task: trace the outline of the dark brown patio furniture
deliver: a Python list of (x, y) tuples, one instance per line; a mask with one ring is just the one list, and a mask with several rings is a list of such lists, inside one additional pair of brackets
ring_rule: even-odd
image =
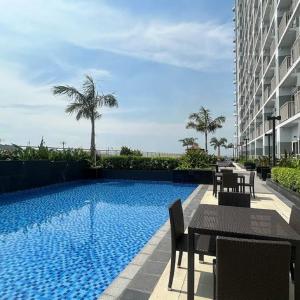
[(224, 190), (225, 187), (229, 193), (229, 189), (231, 189), (233, 191), (238, 191), (239, 186), (238, 179), (238, 174), (236, 173), (223, 173), (222, 178), (221, 191), (225, 191)]
[[(187, 300), (194, 300), (194, 256), (195, 236), (198, 234), (208, 234), (212, 236), (219, 236), (259, 240), (265, 240), (289, 242), (292, 246), (295, 263), (294, 275), (295, 279), (294, 286), (294, 295), (293, 299), (300, 300), (300, 282), (296, 279), (300, 277), (300, 235), (283, 218), (276, 210), (263, 209), (245, 208), (238, 207), (200, 204), (193, 217), (188, 227), (188, 269), (187, 282), (188, 286), (187, 291)], [(235, 259), (230, 264), (239, 262)], [(257, 286), (261, 285), (258, 279)], [(233, 280), (231, 284), (236, 284)], [(260, 260), (259, 256), (255, 257)], [(237, 299), (245, 299), (240, 297)]]
[(255, 183), (255, 173), (256, 172), (252, 171), (251, 170), (249, 178), (249, 182), (247, 184), (245, 181), (244, 185), (245, 187), (249, 187), (250, 193), (251, 194), (252, 194), (255, 199), (254, 181)]
[[(188, 252), (188, 235), (184, 233), (184, 222), (183, 211), (182, 207), (181, 200), (176, 200), (169, 208), (170, 223), (171, 231), (171, 262), (170, 273), (169, 278), (168, 289), (171, 290), (172, 286), (175, 268), (176, 256), (176, 251), (179, 251), (178, 266), (182, 265), (181, 264), (182, 256), (183, 252)], [(203, 261), (205, 255), (215, 256), (215, 237), (208, 235), (195, 235), (195, 253), (199, 254), (199, 260)]]
[(218, 197), (218, 204), (220, 205), (231, 206), (242, 207), (246, 207), (250, 208), (250, 203), (251, 203), (250, 199), (250, 195), (249, 193), (229, 192), (219, 192)]
[(217, 257), (214, 263), (214, 299), (221, 300), (237, 299), (250, 300), (264, 300), (268, 299), (277, 300), (289, 299), (289, 268), (291, 252), (291, 246), (289, 242), (272, 241), (248, 239), (242, 239), (223, 237), (217, 237), (217, 243), (216, 251)]
[[(289, 222), (290, 226), (299, 234), (300, 234), (300, 208), (294, 205), (292, 208)], [(294, 262), (295, 264), (294, 252), (292, 248), (292, 255), (290, 269), (291, 273), (291, 277), (294, 282)]]
[(220, 172), (223, 173), (233, 173), (233, 169), (220, 169)]
[(214, 173), (213, 176), (213, 195), (216, 196), (217, 196), (218, 186), (222, 187), (221, 186), (222, 184), (222, 180), (218, 178), (220, 178), (221, 177), (216, 174), (218, 173)]

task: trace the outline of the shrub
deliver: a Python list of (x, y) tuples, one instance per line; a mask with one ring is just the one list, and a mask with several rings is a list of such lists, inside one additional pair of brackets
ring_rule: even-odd
[(179, 163), (178, 169), (196, 169), (211, 168), (210, 164), (215, 164), (217, 161), (217, 157), (214, 155), (209, 155), (205, 152), (199, 149), (190, 149), (187, 153), (180, 158)]
[(128, 147), (124, 146), (121, 147), (120, 155), (123, 156), (130, 156), (128, 155), (137, 156), (142, 156), (142, 152), (139, 150), (132, 150)]
[(155, 157), (150, 157), (130, 156), (132, 155), (126, 156), (122, 155), (120, 156), (114, 156), (102, 157), (97, 161), (97, 165), (105, 169), (126, 169), (149, 170), (172, 170), (177, 168), (179, 164), (179, 158)]
[(272, 179), (276, 182), (289, 189), (297, 192), (300, 193), (300, 169), (295, 168), (281, 167), (274, 167), (271, 172), (272, 174)]
[(24, 161), (33, 160), (46, 160), (57, 161), (70, 160), (68, 161), (74, 160), (78, 161), (79, 160), (89, 160), (90, 156), (89, 152), (84, 151), (81, 149), (72, 149), (60, 150), (50, 149), (44, 146), (43, 145), (36, 149), (31, 147), (27, 147), (24, 149), (14, 144), (14, 148), (11, 150), (0, 150), (0, 160), (26, 160)]
[(298, 168), (300, 169), (300, 159), (292, 156), (284, 156), (279, 160), (278, 165), (281, 167)]

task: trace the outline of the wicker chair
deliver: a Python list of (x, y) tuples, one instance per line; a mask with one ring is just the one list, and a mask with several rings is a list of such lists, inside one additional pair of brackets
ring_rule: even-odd
[(238, 179), (238, 174), (234, 173), (224, 173), (222, 177), (222, 180), (221, 191), (224, 191), (224, 188), (227, 188), (228, 193), (230, 188), (233, 191), (238, 191), (239, 186)]
[[(170, 221), (171, 233), (171, 262), (170, 273), (169, 278), (168, 289), (171, 290), (172, 286), (175, 268), (176, 255), (176, 251), (179, 251), (178, 264), (180, 268), (183, 252), (188, 252), (188, 235), (184, 233), (184, 222), (182, 205), (180, 200), (176, 200), (169, 208)], [(199, 254), (199, 259), (203, 261), (203, 256), (206, 255), (215, 256), (216, 248), (215, 242), (217, 237), (208, 235), (195, 235), (195, 253)]]
[(248, 193), (228, 192), (219, 192), (218, 199), (218, 204), (221, 205), (228, 206), (243, 207), (250, 208), (250, 202), (251, 204), (250, 198), (250, 194)]
[[(289, 222), (290, 226), (299, 234), (300, 234), (300, 208), (294, 205), (292, 208)], [(294, 281), (294, 272), (295, 254), (292, 248), (292, 255), (290, 267), (291, 275), (292, 280)]]
[(251, 195), (251, 192), (253, 196), (255, 199), (254, 181), (255, 183), (255, 172), (253, 171), (250, 172), (249, 183), (245, 183), (244, 185), (245, 187), (249, 187), (250, 193)]
[(218, 176), (217, 178), (215, 171), (213, 174), (213, 195), (216, 196), (217, 196), (218, 186), (222, 187), (221, 186), (222, 184), (222, 180), (218, 180)]
[(289, 299), (289, 269), (291, 250), (291, 245), (287, 242), (283, 242), (256, 240), (239, 239), (233, 238), (217, 237), (217, 258), (214, 262), (214, 299), (221, 300), (235, 299), (252, 300), (264, 300), (268, 299), (277, 300)]

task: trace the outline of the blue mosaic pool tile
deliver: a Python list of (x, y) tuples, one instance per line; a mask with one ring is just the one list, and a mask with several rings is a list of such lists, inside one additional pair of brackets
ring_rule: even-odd
[(112, 180), (114, 181), (101, 181), (77, 182), (3, 195), (0, 196), (0, 299), (36, 299), (40, 300), (57, 299), (96, 299), (133, 258), (157, 230), (168, 218), (168, 205), (177, 198), (185, 199), (194, 189), (196, 185), (185, 185), (168, 183), (127, 181)]

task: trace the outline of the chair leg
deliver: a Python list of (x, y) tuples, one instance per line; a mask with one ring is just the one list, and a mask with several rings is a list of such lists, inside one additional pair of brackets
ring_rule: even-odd
[(199, 261), (203, 263), (204, 261), (204, 255), (203, 254), (199, 254)]
[(294, 266), (292, 261), (290, 264), (290, 270), (292, 282), (294, 282)]
[(171, 290), (172, 289), (172, 285), (173, 281), (175, 268), (176, 256), (176, 251), (172, 251), (171, 256), (171, 261), (170, 272), (168, 286), (168, 290)]
[(179, 268), (181, 265), (182, 259), (183, 251), (180, 251), (179, 254), (177, 266), (178, 265)]

